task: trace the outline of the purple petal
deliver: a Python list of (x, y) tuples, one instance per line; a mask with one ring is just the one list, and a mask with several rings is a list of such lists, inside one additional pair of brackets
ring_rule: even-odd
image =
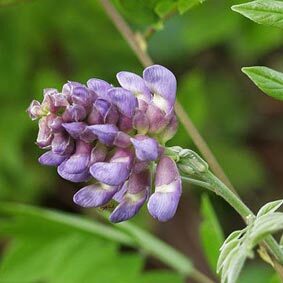
[(107, 155), (107, 147), (102, 144), (98, 143), (97, 143), (95, 147), (93, 148), (91, 152), (90, 163), (91, 165), (97, 162), (103, 162), (105, 159)]
[(99, 125), (95, 125), (89, 126), (87, 127), (87, 131), (89, 131), (98, 137), (99, 141), (104, 144), (108, 145), (112, 145), (118, 131), (118, 129), (115, 125), (109, 124), (101, 124)]
[(39, 101), (35, 100), (33, 100), (27, 110), (27, 112), (29, 115), (29, 117), (33, 120), (35, 120), (40, 117), (44, 114), (41, 108), (41, 105)]
[(122, 148), (125, 148), (131, 145), (131, 140), (129, 135), (123, 132), (119, 131), (117, 134), (113, 143), (115, 145)]
[(68, 81), (67, 83), (63, 85), (62, 92), (63, 96), (64, 95), (70, 99), (70, 97), (73, 93), (74, 89), (77, 87), (83, 87), (83, 85), (82, 84), (78, 82)]
[(87, 125), (83, 122), (72, 122), (70, 123), (63, 123), (62, 125), (64, 128), (72, 138), (77, 139), (79, 139), (80, 136), (85, 129)]
[(52, 166), (58, 166), (69, 156), (64, 156), (56, 154), (51, 151), (48, 151), (39, 157), (38, 161), (43, 165)]
[(131, 138), (131, 141), (134, 146), (136, 155), (137, 157), (140, 161), (153, 161), (157, 159), (158, 157), (158, 144), (156, 140), (155, 139), (144, 136), (139, 136), (136, 138)]
[(149, 89), (156, 95), (158, 95), (165, 99), (169, 104), (168, 109), (173, 106), (174, 106), (176, 95), (176, 79), (173, 73), (166, 68), (162, 66), (158, 65), (154, 65), (145, 69), (143, 73), (143, 77)]
[(62, 116), (63, 120), (66, 122), (77, 122), (81, 121), (85, 119), (87, 114), (85, 109), (83, 106), (79, 105), (72, 105), (68, 106)]
[(128, 90), (135, 94), (137, 98), (139, 98), (148, 102), (150, 102), (151, 98), (151, 94), (150, 91), (146, 85), (144, 80), (139, 76), (133, 73), (129, 72), (119, 72), (116, 77), (117, 77), (118, 81), (123, 88)]
[(93, 105), (91, 110), (87, 118), (87, 122), (91, 125), (98, 124), (102, 124), (103, 122), (103, 118), (99, 111), (98, 110), (95, 105)]
[(129, 219), (136, 215), (146, 200), (147, 196), (146, 192), (141, 192), (137, 194), (135, 194), (127, 193), (124, 197), (123, 201), (119, 204), (111, 214), (110, 217), (110, 221), (114, 223), (116, 223), (124, 221)]
[(149, 132), (152, 133), (159, 133), (163, 131), (170, 121), (168, 115), (165, 115), (167, 114), (159, 109), (159, 108), (152, 104), (151, 103), (148, 107), (146, 114), (147, 117), (149, 121)]
[(126, 116), (121, 114), (119, 118), (118, 125), (119, 129), (124, 132), (128, 132), (132, 130), (133, 129), (132, 124), (132, 118), (130, 118)]
[(78, 86), (74, 87), (72, 92), (71, 97), (73, 103), (76, 104), (80, 105), (84, 107), (88, 107), (93, 101), (92, 102), (92, 97), (88, 90), (85, 86), (81, 85), (83, 86)]
[(60, 165), (57, 169), (58, 174), (63, 178), (72, 182), (85, 182), (90, 180), (92, 176), (91, 175), (88, 169), (82, 172), (83, 173), (75, 174), (71, 174), (65, 171), (64, 170), (64, 166), (60, 166), (63, 165), (65, 161), (64, 162), (60, 164)]
[(179, 174), (178, 169), (174, 161), (170, 157), (166, 156), (162, 156), (157, 166), (156, 172), (155, 185), (155, 192), (151, 196), (148, 202), (148, 210), (152, 216), (160, 221), (167, 221), (173, 217), (177, 209), (182, 190), (181, 183), (181, 179)]
[(113, 186), (118, 186), (125, 182), (129, 175), (130, 171), (128, 167), (128, 164), (124, 162), (109, 162), (111, 163), (103, 162), (97, 162), (90, 167), (90, 172), (94, 178), (103, 183)]
[(52, 142), (51, 147), (52, 145), (52, 151), (57, 154), (61, 155), (65, 155), (70, 154), (73, 152), (74, 148), (74, 143), (72, 138), (66, 134), (61, 132), (57, 133), (55, 133)]
[(94, 106), (98, 111), (103, 118), (104, 119), (111, 105), (109, 102), (103, 99), (97, 99), (94, 104)]
[(52, 134), (51, 130), (48, 126), (48, 117), (44, 117), (39, 120), (39, 129), (37, 138), (36, 143), (40, 148), (46, 148), (51, 145), (53, 135)]
[(49, 114), (50, 119), (48, 119), (48, 125), (50, 129), (51, 129), (53, 133), (56, 133), (62, 131), (63, 129), (62, 125), (63, 121), (62, 117), (58, 116), (54, 114), (50, 115)]
[(112, 198), (116, 201), (120, 203), (122, 201), (123, 197), (127, 191), (127, 183), (126, 181), (123, 185), (119, 186), (119, 189), (118, 190)]
[(149, 128), (149, 121), (146, 115), (145, 116), (145, 112), (137, 110), (133, 118), (133, 127), (137, 130), (139, 134), (146, 134), (148, 132)]
[(131, 149), (127, 148), (118, 148), (113, 156), (110, 161), (113, 162), (122, 162), (127, 164), (129, 169), (131, 167), (134, 157), (134, 155)]
[(121, 113), (128, 117), (132, 117), (137, 106), (137, 100), (135, 96), (129, 91), (122, 88), (113, 88), (109, 90), (108, 95), (110, 96), (111, 100), (112, 103), (117, 106), (117, 107)]
[(116, 107), (113, 105), (111, 105), (106, 113), (104, 117), (104, 123), (109, 124), (116, 124), (118, 122), (120, 114), (119, 116), (119, 114)]
[(95, 185), (90, 185), (83, 188), (76, 193), (73, 198), (74, 202), (80, 206), (87, 208), (93, 207), (97, 207), (105, 205), (108, 201), (110, 201), (113, 196), (116, 192), (118, 188), (118, 187), (109, 186), (101, 184), (93, 184)]
[(145, 171), (138, 174), (132, 174), (129, 179), (127, 183), (127, 191), (124, 195), (120, 203), (113, 212), (110, 216), (110, 221), (117, 223), (118, 222), (124, 221), (128, 219), (133, 217), (140, 209), (146, 200), (148, 196), (150, 184), (150, 174), (148, 170)]
[(82, 141), (78, 141), (76, 144), (76, 149), (75, 153), (68, 158), (65, 162), (60, 165), (61, 169), (59, 170), (72, 174), (77, 174), (81, 173), (86, 170), (87, 170), (90, 160), (90, 155), (92, 147), (90, 144), (85, 143)]
[(148, 204), (148, 209), (150, 214), (156, 219), (162, 222), (164, 222), (170, 220), (175, 214), (177, 209), (181, 194), (181, 180), (177, 180), (170, 184), (156, 189), (155, 193), (153, 193), (149, 199)]
[(87, 84), (88, 88), (94, 92), (100, 97), (109, 101), (110, 99), (107, 93), (108, 93), (108, 91), (112, 86), (108, 83), (105, 81), (98, 79), (93, 78), (93, 79), (88, 80)]
[(175, 116), (174, 114), (169, 123), (161, 134), (160, 133), (161, 139), (161, 143), (164, 144), (172, 138), (173, 138), (176, 133), (176, 132), (178, 128), (178, 121), (176, 115)]
[(133, 168), (133, 172), (135, 173), (139, 173), (143, 171), (147, 168), (149, 167), (150, 163), (150, 161), (137, 161), (136, 159), (136, 161)]
[(169, 184), (179, 179), (180, 179), (180, 177), (178, 169), (176, 163), (170, 157), (163, 155), (160, 159), (156, 169), (155, 186), (157, 187)]

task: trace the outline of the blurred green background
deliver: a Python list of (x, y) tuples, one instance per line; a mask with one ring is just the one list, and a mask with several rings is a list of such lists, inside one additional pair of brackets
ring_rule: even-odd
[[(282, 197), (283, 187), (283, 104), (264, 95), (240, 72), (241, 66), (264, 65), (283, 71), (283, 33), (278, 29), (258, 25), (231, 11), (230, 6), (245, 1), (208, 0), (181, 16), (174, 16), (164, 23), (164, 27), (149, 38), (148, 49), (155, 62), (166, 66), (176, 74), (178, 82), (178, 98), (207, 141), (223, 168), (246, 203), (255, 211), (264, 203)], [(82, 212), (72, 203), (72, 195), (80, 186), (62, 180), (56, 173), (56, 169), (39, 166), (37, 159), (41, 152), (34, 143), (37, 132), (37, 123), (30, 121), (25, 111), (33, 98), (41, 100), (43, 88), (54, 87), (59, 89), (66, 80), (85, 82), (92, 77), (99, 77), (116, 84), (115, 74), (121, 69), (141, 73), (142, 67), (130, 49), (104, 13), (98, 2), (93, 0), (78, 1), (72, 0), (33, 0), (0, 7), (0, 148), (0, 200), (32, 204), (80, 213)], [(200, 199), (203, 189), (184, 186), (184, 192), (177, 214), (173, 220), (165, 224), (154, 222), (144, 210), (134, 221), (154, 233), (173, 246), (193, 258), (197, 267), (209, 275), (214, 276), (203, 253), (198, 233), (200, 220)], [(156, 23), (158, 16), (149, 9), (140, 9), (141, 1), (115, 1), (123, 14), (135, 30), (143, 31), (149, 24)], [(215, 196), (211, 196), (211, 200), (225, 234), (243, 226), (242, 221), (230, 207)], [(246, 267), (240, 283), (265, 282), (271, 278), (272, 270), (256, 261)], [(196, 149), (181, 125), (178, 132), (170, 144)], [(165, 268), (161, 264), (149, 258), (144, 269)], [(157, 277), (143, 282), (166, 282)], [(117, 282), (114, 276), (104, 282)], [(10, 283), (2, 279), (0, 270), (0, 283)], [(66, 281), (58, 279), (49, 283)], [(103, 282), (101, 281), (81, 281), (77, 282)], [(18, 281), (30, 283), (34, 281)]]

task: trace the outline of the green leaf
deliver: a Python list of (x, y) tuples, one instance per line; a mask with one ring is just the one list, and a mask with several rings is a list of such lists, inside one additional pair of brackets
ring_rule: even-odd
[(275, 212), (276, 210), (280, 208), (280, 207), (283, 203), (283, 200), (275, 200), (277, 201), (270, 202), (266, 204), (262, 207), (260, 209), (257, 214), (257, 218), (258, 217)]
[(274, 70), (267, 67), (259, 66), (255, 66), (253, 67), (246, 67), (242, 68), (242, 70), (260, 89), (268, 95), (277, 99), (282, 100), (283, 100), (283, 73)]
[(224, 236), (221, 228), (218, 221), (216, 214), (210, 201), (208, 195), (204, 194), (201, 201), (201, 211), (202, 221), (200, 225), (200, 238), (203, 250), (205, 254), (212, 271), (216, 270), (217, 262), (218, 257), (220, 248), (224, 241)]
[(160, 18), (162, 18), (169, 14), (171, 12), (176, 8), (176, 4), (175, 0), (161, 0), (163, 1), (159, 1), (155, 7), (155, 11)]
[(186, 12), (195, 6), (199, 4), (204, 2), (206, 0), (178, 0), (177, 7), (180, 14), (182, 14)]
[(18, 204), (0, 203), (0, 227), (1, 235), (12, 239), (11, 243), (5, 253), (0, 265), (0, 281), (7, 283), (21, 282), (25, 283), (45, 281), (51, 283), (70, 283), (85, 282), (89, 283), (102, 282), (127, 283), (134, 282), (145, 282), (153, 280), (166, 283), (172, 280), (179, 283), (184, 281), (180, 273), (157, 271), (152, 274), (148, 272), (143, 276), (144, 255), (134, 252), (119, 252), (119, 242), (133, 247), (139, 246), (147, 251), (156, 250), (153, 254), (161, 258), (158, 253), (163, 254), (164, 259), (172, 255), (172, 259), (164, 260), (165, 264), (175, 260), (178, 265), (181, 257), (184, 261), (177, 270), (191, 271), (191, 266), (184, 267), (184, 263), (190, 262), (171, 248), (146, 232), (132, 225), (127, 225), (126, 232), (117, 229), (118, 225), (112, 227), (81, 217)]
[(254, 244), (256, 244), (261, 240), (268, 235), (276, 232), (283, 229), (283, 213), (279, 212), (275, 212), (270, 214), (266, 214), (257, 218), (254, 223), (254, 227), (250, 234), (252, 240)]
[(232, 10), (233, 10), (241, 14), (257, 23), (267, 25), (283, 28), (283, 2), (281, 1), (267, 0), (258, 0), (256, 1), (250, 2), (238, 5), (232, 6)]
[(239, 276), (245, 262), (248, 257), (253, 257), (253, 248), (268, 236), (283, 229), (283, 213), (274, 211), (279, 208), (282, 203), (281, 201), (275, 201), (267, 204), (262, 207), (257, 216), (249, 225), (240, 232), (238, 231), (233, 232), (226, 240), (221, 248), (221, 252), (218, 261), (217, 272), (221, 271), (221, 282), (234, 283), (236, 282)]

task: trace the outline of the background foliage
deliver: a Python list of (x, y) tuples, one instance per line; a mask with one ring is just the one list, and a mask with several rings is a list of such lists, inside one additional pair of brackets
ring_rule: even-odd
[[(245, 1), (208, 0), (200, 5), (201, 1), (167, 0), (114, 0), (116, 6), (136, 30), (143, 32), (150, 28), (158, 31), (150, 37), (148, 48), (155, 62), (166, 65), (178, 76), (178, 97), (208, 142), (233, 183), (249, 205), (256, 211), (263, 202), (282, 197), (282, 155), (283, 133), (282, 129), (283, 115), (282, 103), (265, 96), (241, 73), (241, 66), (264, 65), (283, 71), (283, 35), (280, 29), (258, 25), (233, 12), (230, 7)], [(115, 73), (121, 70), (141, 72), (142, 68), (136, 58), (108, 19), (97, 1), (49, 0), (19, 1), (15, 4), (2, 0), (0, 11), (0, 93), (1, 97), (0, 112), (0, 200), (30, 203), (80, 213), (71, 200), (75, 186), (59, 178), (53, 168), (43, 168), (36, 162), (40, 152), (33, 143), (36, 136), (36, 123), (31, 123), (25, 111), (32, 98), (40, 98), (44, 87), (60, 87), (67, 80), (76, 80), (84, 82), (91, 77), (102, 77), (116, 85)], [(0, 283), (17, 283), (18, 278), (26, 277), (27, 283), (43, 279), (50, 283), (63, 282), (90, 282), (171, 282), (176, 274), (148, 271), (165, 267), (152, 259), (146, 259), (142, 253), (120, 251), (120, 245), (98, 237), (90, 239), (89, 235), (52, 228), (44, 227), (45, 234), (32, 219), (23, 217), (16, 225), (9, 221), (5, 227), (9, 233), (1, 233), (4, 248), (8, 238), (13, 237), (9, 250), (4, 249), (6, 256), (1, 265)], [(227, 205), (211, 196), (212, 205), (204, 198), (200, 215), (199, 202), (200, 190), (184, 187), (184, 195), (176, 218), (168, 224), (159, 224), (150, 220), (145, 212), (133, 221), (161, 235), (163, 239), (194, 258), (197, 266), (205, 272), (214, 276), (215, 256), (216, 247), (207, 248), (206, 240), (202, 235), (200, 243), (195, 233), (201, 220), (200, 233), (216, 221), (209, 211), (214, 207), (225, 234), (242, 227), (240, 220)], [(272, 270), (256, 262), (247, 266), (239, 282), (272, 282)], [(194, 147), (181, 125), (177, 135), (170, 143), (190, 148)], [(23, 262), (27, 254), (34, 254), (33, 259)], [(61, 254), (54, 262), (50, 260), (58, 254), (58, 248)], [(128, 267), (121, 275), (117, 276), (124, 266)], [(58, 270), (62, 271), (61, 278), (56, 277)], [(29, 272), (36, 263), (36, 272)], [(175, 10), (177, 14), (165, 20)], [(220, 242), (223, 235), (216, 232)]]

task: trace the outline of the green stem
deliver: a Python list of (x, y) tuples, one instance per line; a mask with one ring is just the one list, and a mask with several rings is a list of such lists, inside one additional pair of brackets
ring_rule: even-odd
[(202, 187), (203, 187), (214, 192), (214, 190), (209, 183), (194, 179), (189, 177), (183, 176), (181, 176), (182, 180), (183, 180), (194, 185), (196, 185)]
[[(248, 222), (250, 218), (255, 217), (254, 213), (247, 207), (239, 197), (235, 194), (223, 183), (218, 179), (215, 175), (208, 171), (200, 175), (205, 182), (209, 183), (211, 188), (213, 189), (215, 193), (223, 198), (244, 218), (245, 222)], [(283, 252), (278, 244), (274, 238), (271, 235), (266, 238), (264, 242), (266, 246), (279, 262), (283, 265)], [(207, 184), (205, 187), (207, 188)]]

